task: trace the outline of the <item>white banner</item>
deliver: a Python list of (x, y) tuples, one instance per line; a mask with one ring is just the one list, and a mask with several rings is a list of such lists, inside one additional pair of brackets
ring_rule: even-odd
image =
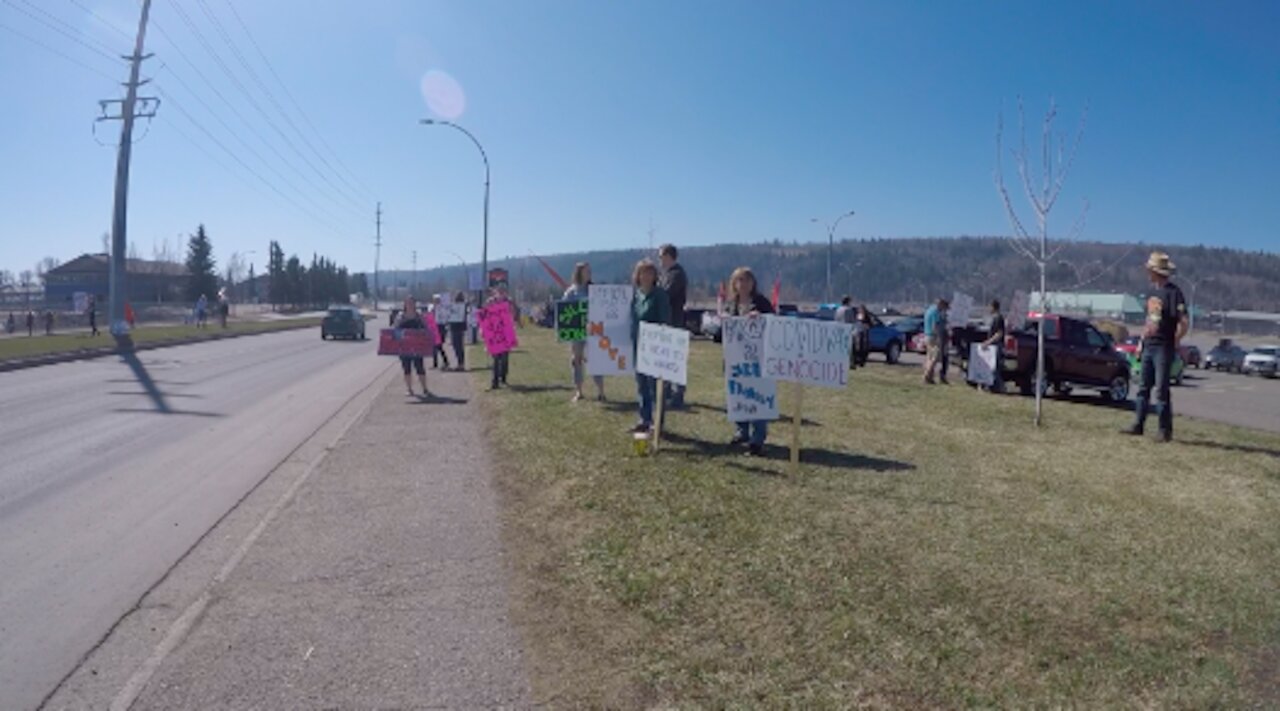
[(588, 373), (593, 376), (626, 376), (635, 373), (632, 361), (634, 350), (630, 332), (633, 292), (633, 287), (629, 285), (593, 285), (588, 288), (588, 322), (587, 361)]
[(636, 369), (639, 373), (681, 385), (686, 385), (689, 348), (689, 331), (653, 323), (640, 323), (638, 342), (636, 357)]
[(447, 302), (443, 302), (436, 307), (435, 312), (437, 323), (461, 323), (465, 322), (467, 318), (466, 307), (465, 303)]
[(967, 378), (969, 382), (987, 386), (993, 386), (995, 368), (998, 367), (995, 346), (986, 346), (976, 343), (971, 343), (970, 349)]
[(948, 323), (950, 328), (962, 328), (966, 326), (973, 311), (974, 301), (973, 297), (957, 290), (953, 295), (948, 314)]
[(726, 390), (726, 407), (728, 419), (733, 422), (779, 419), (779, 412), (776, 381), (763, 378), (761, 360), (764, 339), (765, 319), (761, 317), (726, 317), (721, 320)]
[(831, 388), (842, 388), (847, 385), (852, 335), (852, 324), (803, 318), (774, 316), (759, 317), (765, 319), (763, 358), (763, 378)]

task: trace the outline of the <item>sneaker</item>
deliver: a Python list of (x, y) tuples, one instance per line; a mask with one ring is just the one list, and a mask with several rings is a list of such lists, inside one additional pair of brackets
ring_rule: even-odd
[(1131, 426), (1120, 430), (1120, 433), (1124, 435), (1141, 437), (1145, 433), (1142, 427), (1135, 425)]
[(582, 400), (582, 393), (576, 393), (571, 397), (571, 402), (576, 403)]
[(629, 430), (632, 434), (641, 433), (648, 433), (651, 429), (651, 425), (644, 423), (638, 423)]
[(922, 381), (924, 385), (935, 385), (936, 381), (930, 377), (924, 377)]
[(744, 456), (753, 457), (764, 457), (764, 450), (763, 445), (751, 444)]
[(733, 436), (729, 442), (730, 446), (739, 446), (745, 444), (749, 441), (749, 438), (739, 433)]
[(1159, 432), (1157, 440), (1160, 443), (1168, 443), (1172, 442), (1172, 432), (1167, 430), (1163, 430)]
[(942, 377), (938, 379), (938, 382), (943, 385), (950, 385), (950, 383), (947, 378), (943, 377)]

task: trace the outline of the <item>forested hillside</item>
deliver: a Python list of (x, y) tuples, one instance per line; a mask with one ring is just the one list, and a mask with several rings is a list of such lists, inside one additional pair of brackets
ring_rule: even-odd
[[(1033, 291), (1038, 285), (1038, 273), (1031, 261), (1014, 251), (1006, 239), (986, 237), (880, 239), (838, 242), (832, 260), (832, 290), (837, 297), (847, 293), (866, 303), (919, 302), (960, 289), (981, 300), (989, 296), (1007, 297), (1017, 290)], [(1168, 249), (1179, 268), (1178, 279), (1190, 297), (1191, 285), (1197, 283), (1196, 298), (1203, 308), (1280, 311), (1280, 254), (1205, 247), (1164, 247), (1157, 245), (1078, 242), (1065, 244), (1048, 273), (1049, 289), (1144, 293), (1148, 286), (1142, 266), (1153, 248)], [(691, 299), (714, 299), (716, 287), (737, 266), (748, 265), (756, 271), (766, 292), (775, 277), (781, 277), (783, 300), (813, 302), (824, 298), (826, 279), (826, 244), (768, 243), (691, 247), (681, 250), (681, 259), (690, 277)], [(626, 281), (635, 262), (652, 252), (632, 249), (543, 256), (551, 266), (568, 279), (575, 261), (591, 262), (597, 282)], [(538, 299), (551, 292), (551, 281), (534, 258), (497, 259), (492, 265), (509, 268), (513, 284), (526, 299)], [(461, 266), (423, 271), (417, 281), (423, 291), (455, 290), (465, 283)], [(383, 284), (411, 282), (409, 273), (401, 272), (384, 278)]]

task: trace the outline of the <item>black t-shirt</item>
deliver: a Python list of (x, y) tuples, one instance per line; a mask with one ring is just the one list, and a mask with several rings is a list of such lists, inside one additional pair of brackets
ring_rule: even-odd
[(993, 345), (1002, 346), (1004, 338), (1006, 334), (1006, 327), (1004, 315), (998, 312), (992, 316), (989, 331), (989, 337), (999, 335), (999, 340)]
[(687, 300), (687, 276), (683, 268), (678, 262), (660, 276), (659, 285), (667, 292), (671, 310), (671, 325), (682, 328), (684, 327), (684, 311)]
[(1147, 298), (1147, 310), (1145, 340), (1147, 344), (1165, 346), (1174, 344), (1179, 323), (1187, 314), (1187, 307), (1182, 290), (1170, 281)]
[(762, 315), (775, 313), (770, 301), (760, 293), (757, 292), (752, 294), (752, 304), (750, 308), (743, 308), (736, 299), (732, 301), (729, 307), (729, 314), (733, 316), (744, 316), (754, 312)]

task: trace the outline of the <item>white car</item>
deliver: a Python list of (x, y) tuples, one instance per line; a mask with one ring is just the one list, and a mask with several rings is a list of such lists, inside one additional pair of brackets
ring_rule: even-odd
[(1256, 348), (1249, 352), (1245, 358), (1243, 370), (1246, 375), (1258, 374), (1268, 377), (1276, 377), (1280, 369), (1280, 346), (1269, 345)]

